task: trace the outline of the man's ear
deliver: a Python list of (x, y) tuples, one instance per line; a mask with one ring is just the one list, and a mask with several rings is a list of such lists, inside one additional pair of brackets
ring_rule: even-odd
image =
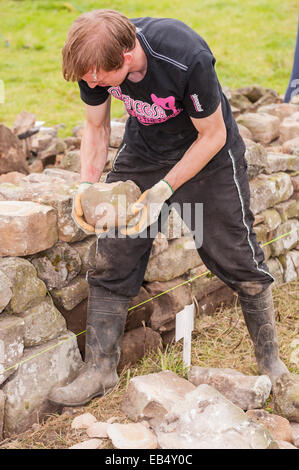
[(129, 65), (131, 64), (133, 59), (133, 55), (132, 52), (123, 52), (124, 62), (124, 64)]

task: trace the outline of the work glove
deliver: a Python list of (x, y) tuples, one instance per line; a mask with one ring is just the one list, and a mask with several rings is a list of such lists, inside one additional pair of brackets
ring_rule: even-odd
[(88, 188), (89, 188), (92, 183), (85, 182), (81, 182), (83, 183), (80, 183), (78, 189), (73, 198), (72, 215), (72, 217), (77, 227), (82, 230), (88, 235), (96, 233), (95, 232), (95, 227), (89, 224), (85, 221), (82, 207), (81, 202), (81, 196), (84, 191)]
[(162, 179), (151, 188), (142, 193), (139, 199), (128, 208), (129, 215), (135, 216), (129, 221), (129, 224), (124, 228), (120, 230), (123, 235), (135, 235), (141, 233), (149, 226), (158, 220), (164, 202), (170, 198), (174, 191), (166, 180)]

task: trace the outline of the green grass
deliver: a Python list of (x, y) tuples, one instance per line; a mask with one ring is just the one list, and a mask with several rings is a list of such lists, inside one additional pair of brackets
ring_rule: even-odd
[[(84, 106), (80, 99), (77, 84), (64, 82), (61, 72), (61, 51), (69, 27), (75, 18), (84, 11), (99, 8), (111, 8), (121, 11), (130, 17), (145, 16), (174, 17), (186, 22), (204, 37), (210, 46), (217, 60), (216, 68), (221, 84), (234, 88), (254, 83), (274, 88), (280, 93), (285, 93), (292, 65), (297, 27), (297, 0), (245, 0), (241, 2), (237, 0), (184, 0), (166, 0), (146, 2), (139, 0), (120, 0), (108, 1), (76, 0), (72, 1), (56, 0), (0, 0), (1, 17), (0, 30), (0, 78), (5, 84), (5, 103), (0, 105), (0, 120), (10, 127), (13, 123), (16, 115), (23, 109), (35, 113), (38, 120), (45, 120), (48, 125), (63, 123), (67, 126), (61, 131), (61, 135), (70, 135), (72, 127), (84, 120)], [(113, 113), (116, 117), (122, 114), (122, 103), (113, 104)]]

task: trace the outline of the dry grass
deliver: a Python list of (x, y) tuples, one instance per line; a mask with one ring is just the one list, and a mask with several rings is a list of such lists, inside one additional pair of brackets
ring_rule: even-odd
[[(93, 400), (89, 405), (74, 409), (67, 409), (62, 415), (50, 415), (47, 419), (26, 432), (6, 439), (1, 444), (0, 448), (13, 449), (47, 449), (66, 448), (88, 438), (84, 430), (71, 430), (71, 423), (75, 415), (90, 412), (100, 421), (105, 421), (113, 416), (117, 416), (117, 421), (121, 423), (130, 422), (120, 409), (121, 400), (131, 378), (138, 375), (142, 375), (169, 369), (182, 376), (186, 376), (182, 361), (182, 345), (180, 342), (166, 347), (164, 351), (147, 355), (135, 366), (122, 370), (119, 383), (107, 396)], [(207, 367), (230, 367), (247, 374), (257, 374), (257, 369), (254, 357), (252, 344), (247, 331), (236, 296), (236, 304), (229, 308), (218, 308), (213, 316), (204, 316), (196, 319), (192, 343), (192, 364)], [(299, 336), (299, 280), (285, 284), (273, 289), (280, 349), (282, 358), (292, 372), (299, 374), (299, 369), (292, 368), (289, 362), (290, 354), (290, 344), (293, 339)], [(107, 439), (104, 443), (104, 448), (113, 448), (111, 441)]]

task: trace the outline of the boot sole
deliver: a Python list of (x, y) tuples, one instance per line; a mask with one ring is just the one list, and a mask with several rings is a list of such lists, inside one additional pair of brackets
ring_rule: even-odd
[(57, 405), (64, 406), (81, 406), (86, 404), (92, 400), (94, 398), (98, 396), (103, 396), (110, 392), (114, 387), (115, 386), (113, 386), (109, 388), (104, 392), (97, 392), (93, 394), (86, 399), (80, 402), (62, 402), (56, 401), (52, 399), (48, 398), (49, 401)]

